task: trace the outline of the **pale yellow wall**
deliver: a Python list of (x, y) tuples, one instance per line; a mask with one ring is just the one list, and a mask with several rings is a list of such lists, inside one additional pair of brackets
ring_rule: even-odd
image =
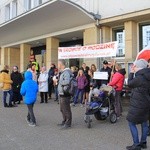
[(25, 71), (29, 62), (29, 59), (31, 46), (27, 44), (21, 44), (20, 47), (20, 70), (21, 72)]
[(8, 65), (8, 48), (6, 48), (2, 47), (1, 50), (1, 65), (3, 66), (4, 65)]
[(8, 48), (8, 64), (10, 68), (11, 71), (12, 69), (13, 66), (18, 66), (20, 69), (20, 49), (18, 48)]
[[(0, 57), (1, 55), (1, 47), (0, 49)], [(0, 58), (0, 66), (1, 64), (1, 56)]]
[(106, 26), (102, 26), (101, 30), (102, 28), (102, 39), (101, 39), (103, 43), (106, 43), (111, 41), (111, 28)]
[(51, 37), (49, 38), (47, 38), (46, 41), (46, 64), (47, 70), (50, 66), (52, 62), (53, 63), (57, 65), (58, 63), (58, 54), (59, 40), (55, 38)]
[(129, 62), (133, 62), (136, 58), (138, 46), (137, 43), (137, 33), (138, 35), (137, 28), (138, 26), (136, 22), (130, 21), (128, 21), (124, 23), (125, 31), (125, 61), (127, 74), (128, 76), (128, 64)]

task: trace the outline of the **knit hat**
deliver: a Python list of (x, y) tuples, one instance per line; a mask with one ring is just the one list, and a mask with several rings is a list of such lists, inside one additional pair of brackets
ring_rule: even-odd
[(142, 69), (145, 68), (147, 68), (148, 64), (148, 62), (147, 61), (143, 59), (138, 59), (140, 60), (136, 60), (134, 63), (135, 66)]

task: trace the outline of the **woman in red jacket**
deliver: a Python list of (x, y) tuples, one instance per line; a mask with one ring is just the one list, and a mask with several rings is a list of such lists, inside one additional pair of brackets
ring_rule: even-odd
[(116, 72), (115, 73), (112, 78), (112, 79), (109, 83), (108, 85), (112, 86), (115, 90), (116, 91), (115, 94), (115, 105), (114, 103), (115, 107), (115, 111), (117, 115), (118, 119), (119, 119), (120, 116), (122, 111), (121, 99), (120, 95), (123, 88), (124, 81), (126, 72), (124, 68), (123, 70), (120, 64), (116, 64), (115, 67)]

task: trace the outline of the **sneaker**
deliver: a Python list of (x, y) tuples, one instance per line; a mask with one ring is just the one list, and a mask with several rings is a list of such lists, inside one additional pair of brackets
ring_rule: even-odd
[(69, 105), (75, 107), (77, 105), (73, 103), (72, 103)]
[(3, 106), (5, 107), (9, 107), (7, 103)]
[(15, 105), (11, 104), (9, 104), (9, 107), (17, 107)]
[(61, 126), (61, 127), (65, 125), (65, 123), (63, 122), (59, 124), (57, 124), (57, 126)]
[(66, 130), (71, 128), (71, 125), (64, 125), (59, 129), (62, 130)]
[(79, 104), (81, 105), (79, 106), (83, 108), (85, 106), (83, 104)]
[(21, 104), (21, 101), (18, 101), (17, 104)]
[(28, 118), (27, 119), (26, 117), (26, 121), (29, 125), (30, 121)]
[(30, 122), (28, 125), (32, 127), (35, 127), (37, 125), (34, 123)]
[(141, 146), (139, 145), (134, 145), (134, 144), (131, 146), (127, 146), (126, 149), (129, 150), (141, 150)]
[(142, 149), (146, 149), (147, 147), (147, 142), (142, 142), (141, 141), (140, 146)]

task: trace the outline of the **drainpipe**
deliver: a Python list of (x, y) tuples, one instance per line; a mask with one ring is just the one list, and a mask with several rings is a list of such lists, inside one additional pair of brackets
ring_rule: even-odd
[[(102, 27), (100, 25), (100, 44), (104, 43), (103, 42), (103, 36)], [(101, 58), (98, 58), (98, 65), (99, 71), (101, 67), (102, 69), (102, 64), (103, 58), (99, 57)]]
[[(92, 13), (93, 16), (96, 22), (96, 24), (95, 24), (98, 29), (100, 30), (99, 34), (100, 38), (97, 40), (100, 40), (96, 43), (103, 43), (103, 35), (101, 25), (100, 26), (101, 15)], [(104, 60), (101, 58), (97, 58), (97, 66), (98, 72), (102, 66), (100, 65), (103, 63), (100, 63)]]

